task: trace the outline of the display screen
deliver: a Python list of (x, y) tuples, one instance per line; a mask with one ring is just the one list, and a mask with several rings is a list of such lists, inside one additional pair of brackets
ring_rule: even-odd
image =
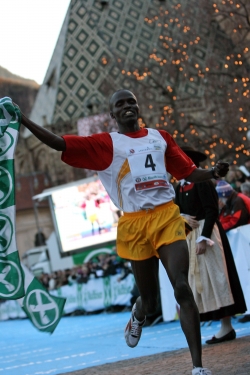
[(92, 248), (96, 245), (101, 245), (116, 240), (117, 228), (117, 224), (121, 213), (112, 202), (99, 179), (95, 180), (77, 185), (77, 184), (57, 190), (51, 194), (51, 198), (53, 214), (57, 230), (62, 252), (66, 252), (86, 248)]

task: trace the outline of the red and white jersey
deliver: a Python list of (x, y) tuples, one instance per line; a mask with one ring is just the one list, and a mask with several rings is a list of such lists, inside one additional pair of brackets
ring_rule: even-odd
[(168, 180), (167, 171), (178, 179), (187, 177), (196, 167), (192, 161), (181, 150), (170, 135), (165, 131), (160, 131), (153, 129), (142, 129), (137, 132), (127, 134), (113, 133), (102, 133), (87, 137), (71, 136), (63, 136), (66, 143), (66, 150), (62, 155), (62, 160), (68, 164), (77, 167), (92, 169), (98, 172), (99, 177), (113, 202), (119, 209), (125, 212), (132, 212), (154, 207), (168, 202), (174, 199), (175, 193), (172, 185)]
[(158, 131), (152, 129), (148, 129), (148, 135), (142, 138), (130, 138), (123, 134), (115, 133), (110, 133), (113, 143), (113, 160), (110, 166), (104, 171), (98, 173), (103, 184), (116, 206), (125, 212), (132, 212), (154, 207), (170, 201), (174, 199), (175, 193), (173, 187), (168, 181), (165, 163), (165, 155), (167, 144)]

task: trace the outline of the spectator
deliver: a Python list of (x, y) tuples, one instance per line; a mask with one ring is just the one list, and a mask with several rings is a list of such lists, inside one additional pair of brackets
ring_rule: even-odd
[(117, 273), (116, 269), (116, 265), (113, 262), (111, 258), (108, 258), (106, 262), (103, 266), (103, 277), (111, 276), (112, 275), (116, 275)]
[[(208, 344), (214, 344), (235, 339), (236, 333), (232, 326), (231, 317), (236, 314), (246, 312), (246, 307), (243, 294), (229, 243), (226, 235), (218, 219), (218, 197), (214, 186), (211, 181), (207, 181), (199, 183), (189, 183), (182, 179), (176, 188), (176, 204), (180, 207), (180, 211), (183, 215), (193, 230), (188, 234), (187, 239), (190, 264), (188, 278), (200, 315), (200, 321), (220, 320), (221, 324), (218, 332), (210, 339), (205, 342)], [(206, 155), (189, 147), (182, 147), (182, 149), (193, 161), (198, 168), (201, 161), (207, 160)]]
[(236, 179), (237, 181), (236, 171), (237, 167), (231, 162), (229, 165), (229, 171), (225, 178), (228, 183), (235, 189), (236, 187)]
[(49, 290), (52, 290), (56, 289), (56, 277), (53, 277), (56, 275), (53, 273), (51, 274), (50, 275), (49, 286)]
[(245, 164), (239, 167), (239, 168), (245, 175), (247, 180), (250, 180), (250, 158), (247, 158), (244, 163)]
[(49, 289), (50, 275), (47, 273), (41, 273), (40, 277), (39, 275), (39, 280), (44, 287), (48, 290)]
[(58, 270), (57, 273), (57, 279), (56, 288), (59, 288), (65, 285), (68, 285), (68, 275), (66, 270)]
[(82, 265), (82, 266), (78, 268), (76, 278), (77, 283), (81, 284), (86, 283), (88, 282), (89, 278), (89, 269), (87, 265), (85, 264)]
[(235, 189), (237, 192), (241, 192), (240, 191), (241, 184), (245, 182), (246, 180), (246, 174), (242, 171), (241, 167), (240, 167), (236, 169), (235, 174), (236, 174)]
[(242, 193), (243, 194), (250, 198), (250, 183), (249, 181), (245, 181), (247, 182), (242, 183), (240, 188)]
[[(125, 261), (123, 265), (123, 269), (121, 271), (119, 278), (116, 280), (119, 282), (125, 279), (129, 274), (133, 274), (131, 264), (129, 261)], [(133, 307), (133, 304), (132, 305)]]
[(69, 286), (76, 284), (77, 282), (77, 278), (78, 272), (77, 274), (78, 268), (79, 267), (73, 267), (71, 270), (71, 272), (69, 276), (68, 277), (68, 285), (71, 285)]
[(217, 183), (216, 189), (219, 199), (219, 207), (220, 211), (219, 218), (224, 230), (227, 231), (240, 226), (248, 224), (249, 218), (249, 212), (243, 199), (245, 199), (242, 194), (235, 191), (230, 184), (223, 180), (222, 180)]
[(250, 157), (249, 157), (245, 160), (244, 165), (249, 173), (250, 176)]
[(125, 262), (116, 254), (101, 254), (96, 258), (88, 262), (78, 266), (73, 267), (72, 269), (60, 270), (55, 271), (50, 274), (46, 273), (41, 273), (39, 279), (41, 282), (47, 289), (52, 290), (56, 289), (65, 285), (72, 285), (76, 283), (87, 283), (90, 278), (97, 278), (104, 277), (117, 274), (121, 275), (127, 272), (127, 268), (129, 268), (128, 274), (133, 272), (131, 270), (131, 266), (132, 265), (128, 266), (129, 262)]
[(104, 266), (102, 268), (99, 264), (98, 259), (97, 261), (96, 259), (91, 262), (89, 262), (89, 275), (91, 279), (96, 278), (102, 277), (103, 276)]

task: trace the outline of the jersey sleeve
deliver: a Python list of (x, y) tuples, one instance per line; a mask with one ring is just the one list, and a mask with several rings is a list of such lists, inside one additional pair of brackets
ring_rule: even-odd
[(112, 140), (109, 133), (100, 133), (85, 137), (74, 135), (64, 135), (63, 138), (66, 144), (66, 151), (62, 152), (61, 160), (67, 164), (74, 167), (88, 169), (98, 171), (104, 170), (109, 167), (113, 159), (113, 147)]
[(174, 176), (178, 180), (184, 179), (192, 173), (197, 167), (193, 162), (181, 149), (177, 144), (171, 135), (167, 132), (163, 130), (158, 130), (167, 143), (167, 147), (165, 155), (166, 161), (166, 166), (167, 172)]

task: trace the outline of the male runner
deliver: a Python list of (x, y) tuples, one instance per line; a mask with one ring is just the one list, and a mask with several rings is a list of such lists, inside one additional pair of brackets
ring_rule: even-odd
[(119, 132), (101, 133), (86, 137), (74, 135), (66, 135), (61, 137), (34, 123), (22, 115), (22, 123), (41, 141), (50, 147), (58, 151), (62, 151), (62, 160), (71, 166), (93, 170), (97, 172), (113, 203), (125, 214), (119, 219), (117, 237), (117, 251), (120, 256), (130, 260), (135, 278), (140, 294), (132, 310), (131, 318), (125, 330), (125, 338), (128, 346), (135, 347), (139, 341), (146, 314), (152, 314), (157, 306), (158, 286), (158, 260), (160, 259), (165, 268), (174, 289), (175, 296), (180, 308), (180, 323), (187, 340), (193, 363), (192, 375), (211, 375), (211, 371), (202, 367), (201, 340), (199, 314), (193, 295), (188, 283), (189, 256), (186, 241), (184, 221), (180, 215), (179, 208), (173, 202), (175, 195), (173, 187), (168, 181), (167, 172), (179, 179), (185, 179), (191, 182), (198, 182), (225, 176), (228, 170), (228, 164), (218, 162), (215, 167), (209, 170), (199, 169), (194, 164), (177, 145), (172, 137), (165, 131), (148, 128), (140, 129), (138, 122), (139, 108), (136, 97), (132, 92), (123, 89), (115, 92), (110, 99), (110, 115), (117, 121)]

